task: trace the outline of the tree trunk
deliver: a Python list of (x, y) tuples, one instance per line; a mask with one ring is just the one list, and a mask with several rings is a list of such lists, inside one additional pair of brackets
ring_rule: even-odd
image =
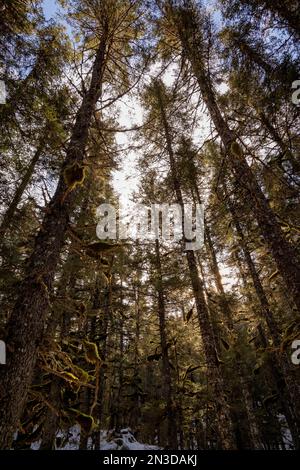
[[(42, 450), (51, 450), (55, 448), (55, 440), (58, 427), (60, 413), (62, 404), (61, 389), (64, 381), (57, 376), (53, 375), (50, 387), (49, 400), (52, 407), (48, 407), (42, 431), (42, 440), (40, 448)], [(68, 268), (72, 263), (78, 257), (78, 253), (72, 254), (70, 249), (69, 255), (63, 267), (57, 293), (57, 298), (63, 298), (66, 296), (66, 292), (72, 293), (76, 282), (76, 277), (74, 271), (69, 273)], [(60, 341), (64, 340), (68, 337), (70, 326), (66, 318), (70, 316), (69, 312), (65, 312), (55, 317), (52, 315), (48, 322), (45, 335), (45, 340), (53, 340), (56, 332), (60, 327)]]
[(214, 277), (216, 287), (221, 300), (220, 305), (225, 318), (226, 323), (229, 329), (233, 329), (233, 322), (232, 313), (226, 297), (220, 273), (217, 259), (210, 232), (210, 229), (207, 223), (205, 225), (205, 235), (208, 249), (210, 256), (212, 270)]
[(133, 390), (136, 398), (136, 402), (131, 411), (129, 420), (130, 426), (135, 432), (135, 435), (141, 431), (141, 419), (142, 421), (141, 407), (142, 403), (140, 389), (140, 352), (141, 330), (141, 320), (142, 310), (140, 306), (140, 273), (137, 273), (133, 288), (134, 289), (135, 321), (134, 349), (134, 357), (133, 362), (134, 366), (133, 377)]
[(243, 36), (238, 33), (240, 32), (232, 31), (232, 34), (230, 34), (231, 45), (235, 48), (239, 50), (249, 61), (255, 64), (262, 69), (270, 80), (275, 76), (276, 70), (258, 51), (258, 50), (253, 47), (245, 40)]
[[(42, 339), (49, 306), (49, 294), (64, 242), (70, 215), (75, 207), (75, 191), (69, 192), (62, 172), (56, 192), (52, 199), (35, 242), (34, 250), (29, 260), (25, 278), (19, 290), (20, 294), (14, 308), (8, 324), (7, 345), (7, 365), (1, 372), (0, 405), (2, 412), (0, 427), (0, 448), (9, 449), (25, 404), (32, 377), (37, 355), (37, 350)], [(105, 64), (106, 48), (106, 35), (104, 35), (100, 43), (93, 66), (92, 76), (89, 89), (83, 98), (81, 106), (78, 110), (64, 164), (64, 169), (76, 162), (82, 166), (88, 138), (88, 133), (96, 103), (101, 93), (101, 86)]]
[(156, 266), (157, 280), (158, 306), (159, 326), (162, 357), (163, 380), (164, 382), (164, 389), (166, 400), (167, 430), (168, 436), (167, 445), (169, 449), (177, 449), (178, 445), (177, 440), (177, 429), (175, 411), (173, 404), (172, 391), (172, 381), (167, 341), (166, 328), (166, 317), (164, 293), (163, 284), (162, 271), (159, 242), (156, 238), (155, 243)]
[(30, 182), (32, 176), (36, 165), (43, 151), (44, 143), (42, 142), (38, 147), (35, 152), (33, 157), (26, 171), (23, 176), (19, 185), (5, 213), (4, 213), (2, 221), (0, 227), (0, 234), (2, 238), (2, 243), (7, 231), (10, 227), (13, 220), (14, 215), (18, 205), (20, 202), (25, 190)]
[(273, 140), (278, 146), (282, 153), (282, 159), (285, 157), (290, 163), (292, 167), (294, 175), (299, 175), (300, 171), (300, 163), (292, 152), (289, 148), (289, 144), (284, 142), (284, 141), (277, 130), (264, 112), (258, 110), (257, 113), (261, 122), (264, 126)]
[[(104, 296), (104, 303), (103, 314), (99, 318), (97, 322), (96, 327), (98, 334), (97, 342), (101, 342), (101, 345), (99, 345), (99, 353), (102, 360), (105, 361), (107, 354), (107, 340), (109, 323), (109, 319), (111, 312), (111, 284), (105, 289)], [(93, 439), (95, 450), (100, 449), (100, 438), (101, 426), (103, 422), (104, 412), (104, 402), (103, 404), (106, 381), (105, 374), (100, 374), (99, 395), (97, 412), (97, 416), (99, 421), (99, 432), (96, 432)]]
[[(268, 355), (268, 360), (267, 360), (271, 375), (277, 390), (283, 410), (284, 415), (291, 433), (294, 445), (296, 449), (299, 449), (299, 434), (292, 409), (289, 403), (289, 398), (286, 393), (285, 381), (282, 374), (280, 366), (275, 355)], [(237, 264), (243, 282), (243, 286), (248, 300), (251, 305), (253, 302), (253, 296), (249, 291), (246, 272), (245, 271), (241, 257), (238, 253), (234, 253), (234, 259)], [(263, 346), (266, 350), (268, 346), (268, 342), (261, 324), (259, 324), (258, 329), (260, 341), (259, 347)]]
[[(55, 413), (52, 408), (48, 408), (46, 415), (45, 422), (42, 433), (42, 440), (40, 450), (55, 450), (55, 439), (58, 428), (58, 414)], [(49, 396), (49, 400), (57, 410), (61, 401), (61, 392), (62, 380), (58, 377), (53, 376), (51, 384)]]

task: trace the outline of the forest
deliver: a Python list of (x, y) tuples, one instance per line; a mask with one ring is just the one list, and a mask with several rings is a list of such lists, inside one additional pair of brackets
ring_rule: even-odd
[[(112, 449), (263, 450), (300, 450), (300, 0), (0, 0), (0, 450)], [(163, 212), (159, 213), (155, 238), (106, 236), (109, 223), (99, 232), (103, 203), (118, 208), (122, 202), (134, 211), (133, 222), (139, 230), (138, 206), (175, 205), (181, 210), (182, 228), (189, 215), (192, 228), (196, 226), (195, 206), (203, 208), (203, 243), (196, 249), (187, 249), (188, 235), (163, 237)], [(187, 215), (187, 204), (195, 209)]]

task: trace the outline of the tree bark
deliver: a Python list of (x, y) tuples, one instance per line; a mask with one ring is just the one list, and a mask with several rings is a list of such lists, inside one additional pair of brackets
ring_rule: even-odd
[[(20, 292), (8, 324), (7, 341), (7, 365), (1, 372), (0, 405), (2, 412), (0, 427), (0, 448), (9, 449), (26, 401), (28, 391), (31, 382), (39, 345), (43, 337), (44, 328), (49, 308), (49, 294), (64, 242), (70, 215), (74, 208), (76, 191), (69, 192), (62, 171), (56, 192), (52, 199), (35, 242), (34, 250), (29, 260), (25, 278), (20, 288)], [(83, 161), (88, 138), (88, 133), (96, 103), (100, 95), (106, 56), (107, 42), (107, 32), (102, 38), (94, 61), (90, 86), (83, 99), (77, 114), (63, 168), (76, 162), (81, 165)]]
[(15, 212), (20, 202), (25, 190), (30, 182), (32, 176), (36, 165), (43, 151), (44, 143), (42, 142), (38, 147), (35, 152), (33, 157), (26, 171), (23, 176), (21, 181), (5, 213), (4, 213), (2, 221), (0, 227), (0, 234), (2, 238), (2, 243), (7, 231), (10, 227), (12, 223)]
[(178, 449), (177, 434), (177, 427), (175, 414), (175, 410), (173, 404), (173, 397), (171, 372), (169, 358), (166, 329), (166, 319), (165, 302), (163, 284), (162, 271), (159, 242), (156, 238), (155, 243), (156, 269), (157, 279), (158, 307), (159, 325), (162, 359), (163, 378), (164, 384), (164, 389), (166, 400), (167, 430), (168, 435), (167, 438), (167, 445), (169, 449)]
[[(55, 439), (58, 428), (58, 415), (52, 409), (48, 408), (46, 415), (45, 422), (42, 433), (42, 440), (41, 445), (39, 450), (55, 450)], [(59, 408), (59, 405), (61, 401), (61, 388), (62, 382), (60, 378), (53, 376), (49, 396), (49, 401), (54, 404), (55, 408)]]
[[(100, 317), (97, 322), (96, 327), (98, 334), (97, 342), (101, 342), (101, 346), (99, 343), (99, 351), (101, 359), (105, 361), (107, 354), (107, 339), (109, 328), (109, 319), (111, 312), (111, 284), (105, 289), (104, 296), (104, 302), (103, 313)], [(106, 383), (105, 373), (100, 375), (99, 395), (97, 412), (97, 416), (99, 421), (99, 432), (96, 432), (93, 439), (95, 450), (100, 449), (101, 444), (100, 439), (101, 426), (103, 422), (104, 412), (104, 395)]]
[(300, 175), (300, 164), (296, 157), (290, 149), (288, 143), (285, 143), (281, 136), (266, 114), (262, 111), (257, 111), (258, 116), (261, 122), (264, 126), (273, 140), (278, 146), (282, 153), (282, 160), (284, 156), (290, 163), (292, 167), (294, 175)]

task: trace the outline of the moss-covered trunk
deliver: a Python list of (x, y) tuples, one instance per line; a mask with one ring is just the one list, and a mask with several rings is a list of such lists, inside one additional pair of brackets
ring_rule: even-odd
[[(9, 321), (6, 340), (7, 344), (7, 365), (1, 371), (0, 405), (1, 409), (0, 436), (0, 448), (7, 449), (11, 447), (12, 440), (25, 404), (36, 361), (38, 347), (42, 341), (46, 319), (49, 308), (49, 294), (64, 243), (69, 220), (75, 205), (75, 191), (70, 191), (65, 181), (63, 169), (61, 174), (57, 189), (52, 199), (45, 216), (40, 230), (36, 238), (33, 252), (29, 260), (25, 278), (19, 289), (19, 295)], [(77, 113), (75, 122), (63, 167), (68, 169), (74, 162), (81, 167), (84, 157), (92, 118), (96, 103), (100, 95), (106, 56), (106, 38), (104, 34), (99, 46), (93, 66), (92, 76), (89, 88), (83, 98), (82, 103)]]

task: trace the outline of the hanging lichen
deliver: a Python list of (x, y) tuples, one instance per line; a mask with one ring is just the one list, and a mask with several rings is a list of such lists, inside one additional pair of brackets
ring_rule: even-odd
[(300, 324), (298, 319), (296, 319), (291, 322), (286, 328), (283, 335), (282, 341), (280, 347), (280, 351), (282, 354), (284, 350), (295, 340), (299, 338), (300, 334)]
[(85, 165), (81, 163), (75, 162), (65, 167), (63, 174), (64, 181), (67, 187), (67, 189), (63, 195), (61, 200), (61, 204), (63, 204), (65, 200), (69, 193), (73, 191), (76, 187), (82, 185), (85, 179), (86, 173), (86, 167)]
[(95, 426), (94, 418), (90, 415), (84, 413), (79, 410), (72, 408), (68, 410), (71, 416), (75, 416), (76, 421), (80, 426), (83, 431), (88, 434)]
[(80, 382), (84, 383), (88, 383), (91, 378), (91, 376), (84, 370), (81, 367), (77, 366), (74, 365), (73, 368), (74, 372), (80, 381)]
[(272, 273), (269, 277), (269, 281), (271, 281), (277, 277), (279, 273), (279, 272), (277, 269), (276, 271)]
[(98, 348), (96, 344), (92, 342), (86, 341), (84, 341), (85, 357), (86, 361), (93, 364), (94, 364), (101, 359), (100, 358)]
[(107, 252), (106, 253), (115, 251), (120, 248), (121, 244), (114, 244), (104, 241), (97, 241), (86, 245), (86, 251), (87, 255), (93, 258), (100, 259), (102, 264), (103, 257), (102, 259), (101, 255), (103, 252)]
[(237, 158), (241, 158), (243, 155), (243, 151), (240, 145), (235, 141), (233, 141), (230, 148), (232, 154)]
[(69, 190), (74, 190), (76, 186), (81, 185), (84, 181), (86, 174), (86, 168), (83, 164), (76, 162), (72, 164), (65, 167), (63, 174), (65, 183), (67, 186)]

